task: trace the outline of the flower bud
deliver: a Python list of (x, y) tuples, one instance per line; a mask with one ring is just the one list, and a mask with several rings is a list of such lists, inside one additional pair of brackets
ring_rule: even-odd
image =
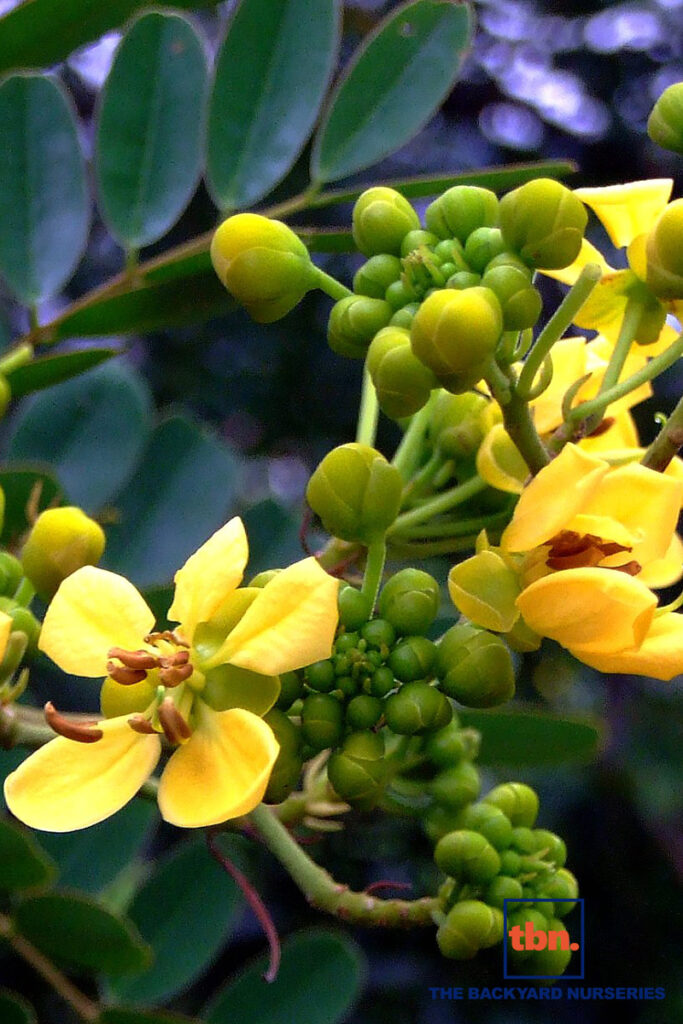
[(386, 620), (381, 618), (377, 618), (370, 621), (361, 628), (361, 637), (365, 640), (368, 647), (381, 651), (385, 656), (388, 655), (388, 649), (394, 645), (396, 638), (394, 627)]
[(400, 735), (418, 735), (442, 728), (447, 725), (452, 715), (452, 709), (447, 699), (437, 690), (425, 682), (418, 681), (404, 684), (398, 692), (387, 698), (385, 708), (386, 723), (392, 731)]
[(385, 777), (384, 742), (380, 734), (364, 731), (349, 735), (340, 750), (334, 752), (329, 760), (327, 768), (330, 783), (338, 795), (360, 809), (371, 809), (381, 792), (382, 783)]
[(307, 487), (306, 496), (311, 507), (330, 533), (344, 540), (368, 544), (381, 538), (397, 517), (401, 501), (403, 484), (399, 471), (374, 449), (364, 444), (350, 443), (336, 448), (326, 455), (313, 474)]
[(445, 728), (430, 736), (427, 741), (425, 749), (429, 760), (436, 766), (442, 768), (454, 767), (467, 756), (467, 745), (455, 713), (453, 719)]
[(647, 130), (651, 139), (663, 148), (683, 155), (683, 82), (678, 82), (668, 87), (660, 96), (650, 114), (647, 124)]
[(303, 702), (301, 715), (302, 731), (304, 739), (313, 749), (317, 751), (336, 746), (343, 734), (343, 708), (336, 698), (328, 694), (313, 693), (307, 696)]
[(63, 580), (78, 569), (88, 565), (95, 565), (102, 555), (105, 545), (105, 536), (101, 527), (78, 508), (67, 506), (45, 510), (38, 516), (23, 547), (21, 557), (24, 573), (30, 580), (42, 600), (50, 600)]
[(353, 291), (358, 294), (378, 299), (384, 299), (387, 287), (399, 279), (402, 271), (402, 264), (398, 257), (387, 254), (379, 254), (371, 257), (356, 273), (353, 280)]
[(566, 862), (567, 854), (566, 845), (561, 837), (545, 829), (534, 829), (533, 834), (535, 842), (534, 850), (538, 853), (543, 852), (543, 859), (547, 861), (552, 861), (558, 869), (563, 867)]
[(458, 239), (454, 238), (448, 238), (439, 242), (434, 248), (434, 254), (436, 259), (441, 261), (442, 274), (446, 265), (450, 265), (454, 267), (451, 273), (458, 271), (468, 271), (469, 267), (465, 259), (464, 252), (464, 247)]
[(491, 227), (481, 227), (472, 232), (467, 239), (464, 250), (465, 259), (471, 270), (479, 274), (483, 273), (490, 261), (505, 251), (505, 246), (500, 229)]
[[(571, 949), (564, 949), (557, 944), (554, 949), (547, 946), (544, 950), (534, 950), (526, 962), (527, 967), (530, 973), (537, 977), (549, 979), (561, 977), (569, 964), (572, 954)], [(545, 926), (547, 931), (557, 931), (564, 930), (563, 922), (552, 919)]]
[(512, 829), (512, 839), (511, 846), (522, 854), (530, 854), (536, 852), (536, 842), (533, 831), (530, 827), (523, 825), (518, 825)]
[(553, 179), (536, 179), (521, 186), (505, 196), (500, 202), (500, 225), (506, 246), (516, 251), (526, 263), (536, 268), (547, 269), (560, 269), (570, 265), (579, 253), (588, 218), (584, 204), (568, 189)]
[(422, 246), (434, 247), (439, 243), (439, 239), (433, 233), (420, 229), (409, 231), (403, 239), (401, 245), (401, 256), (405, 257), (415, 250)]
[(211, 260), (221, 282), (240, 304), (244, 306), (254, 320), (260, 323), (270, 323), (283, 317), (298, 304), (306, 292), (315, 285), (316, 271), (306, 247), (292, 230), (284, 223), (251, 213), (241, 213), (228, 218), (215, 232), (211, 245)]
[(430, 640), (423, 636), (409, 636), (400, 642), (392, 651), (389, 657), (388, 664), (397, 679), (405, 683), (427, 678), (430, 673), (436, 657), (436, 645)]
[(375, 335), (368, 351), (367, 366), (377, 393), (379, 404), (385, 414), (393, 419), (400, 419), (412, 415), (425, 405), (433, 388), (437, 387), (438, 383), (432, 372), (415, 356), (411, 347), (409, 331), (403, 328), (390, 326), (385, 328)]
[(357, 630), (368, 621), (372, 612), (371, 601), (365, 594), (350, 585), (345, 584), (340, 587), (338, 599), (339, 619), (340, 625), (349, 630)]
[(534, 790), (522, 783), (511, 782), (494, 787), (482, 800), (500, 808), (510, 820), (513, 826), (523, 826), (532, 827), (537, 817), (539, 805), (538, 797)]
[(491, 880), (485, 892), (485, 902), (489, 905), (504, 910), (504, 901), (507, 899), (517, 900), (522, 898), (523, 892), (522, 884), (515, 878), (504, 875), (498, 875)]
[(368, 730), (373, 728), (381, 717), (383, 709), (382, 701), (377, 697), (366, 694), (359, 694), (350, 701), (346, 709), (346, 721), (353, 730)]
[(279, 753), (272, 770), (264, 798), (265, 803), (280, 803), (294, 790), (298, 783), (302, 766), (302, 738), (300, 730), (284, 712), (273, 708), (263, 719), (273, 732), (280, 748)]
[(408, 283), (402, 279), (393, 282), (388, 286), (385, 295), (385, 299), (391, 306), (394, 311), (404, 308), (407, 305), (412, 305), (418, 301), (418, 295)]
[(455, 458), (468, 458), (475, 454), (484, 437), (484, 428), (481, 417), (489, 403), (484, 396), (471, 392), (454, 395), (441, 390), (434, 404), (429, 427), (430, 435), (444, 456)]
[(476, 804), (472, 804), (461, 813), (460, 827), (477, 832), (484, 836), (496, 850), (502, 851), (511, 845), (513, 834), (513, 828), (511, 823), (504, 813), (496, 806), (482, 802)]
[(535, 325), (541, 313), (542, 303), (539, 291), (531, 285), (526, 274), (514, 266), (500, 265), (486, 271), (482, 279), (482, 285), (489, 288), (496, 294), (503, 312), (503, 326), (506, 331), (516, 331), (528, 329)]
[(0, 551), (0, 594), (8, 596), (12, 596), (15, 592), (24, 574), (23, 567), (20, 561), (14, 556), (6, 551)]
[(452, 810), (460, 810), (477, 799), (481, 788), (481, 782), (478, 770), (470, 761), (465, 760), (440, 772), (433, 780), (430, 787), (433, 797), (438, 803), (448, 807)]
[(435, 670), (445, 694), (467, 707), (483, 708), (496, 706), (512, 698), (515, 691), (515, 678), (511, 655), (507, 647), (500, 637), (472, 625), (461, 623), (448, 630), (439, 644)]
[(0, 611), (12, 619), (11, 632), (22, 633), (26, 636), (26, 650), (30, 655), (35, 654), (41, 629), (41, 624), (31, 611), (23, 605), (18, 603), (12, 597), (0, 596)]
[(579, 887), (575, 876), (563, 866), (539, 887), (538, 897), (548, 898), (555, 901), (555, 913), (557, 917), (563, 917), (570, 913), (575, 906), (575, 902), (562, 902), (566, 900), (574, 901), (578, 897)]
[(419, 303), (416, 302), (407, 304), (396, 311), (389, 322), (389, 326), (394, 326), (403, 328), (409, 331), (416, 312), (419, 308)]
[(465, 960), (471, 959), (483, 948), (487, 948), (502, 940), (503, 934), (503, 916), (497, 908), (491, 907), (478, 900), (462, 900), (454, 905), (437, 931), (437, 942), (442, 955), (452, 959)]
[[(540, 910), (529, 907), (513, 910), (508, 912), (507, 919), (508, 934), (513, 927), (519, 926), (524, 931), (527, 923), (530, 923), (536, 931), (548, 932), (548, 920)], [(521, 962), (526, 961), (532, 956), (532, 951), (526, 949), (518, 950), (510, 945), (509, 950), (510, 955), (515, 962)]]
[(458, 812), (444, 806), (436, 803), (429, 807), (422, 818), (422, 828), (430, 842), (434, 845), (445, 835), (457, 828)]
[(323, 660), (307, 666), (305, 674), (306, 678), (306, 682), (311, 689), (320, 692), (325, 693), (329, 692), (335, 688), (335, 672), (333, 664), (331, 660)]
[(294, 671), (280, 674), (280, 680), (281, 686), (280, 693), (276, 702), (276, 707), (280, 710), (285, 711), (289, 710), (294, 702), (302, 696), (303, 692), (303, 679), (301, 673)]
[(647, 283), (654, 293), (661, 299), (667, 300), (683, 298), (683, 199), (678, 199), (667, 206), (647, 238)]
[(396, 683), (393, 672), (386, 666), (381, 666), (375, 670), (370, 679), (370, 693), (374, 696), (381, 698), (386, 697), (390, 692), (396, 688)]
[(443, 290), (435, 292), (424, 301), (414, 318), (411, 329), (411, 345), (416, 356), (433, 371), (446, 388), (456, 392), (467, 390), (481, 379), (486, 361), (493, 353), (500, 338), (503, 325), (502, 312), (496, 296), (490, 289), (476, 287), (463, 291)]
[(469, 270), (462, 270), (454, 273), (447, 279), (446, 286), (449, 289), (462, 291), (479, 286), (481, 282), (481, 275)]
[(498, 213), (498, 201), (496, 195), (488, 189), (467, 185), (452, 187), (427, 207), (425, 218), (428, 230), (443, 239), (457, 238), (463, 244), (471, 233), (481, 227), (491, 227), (496, 224)]
[(358, 295), (343, 297), (332, 308), (329, 319), (327, 337), (330, 348), (339, 355), (355, 358), (364, 358), (369, 345), (376, 333), (387, 325), (393, 314), (393, 309), (385, 300)]
[(434, 857), (437, 866), (444, 874), (472, 883), (486, 883), (496, 876), (500, 869), (500, 859), (497, 852), (484, 836), (471, 830), (461, 829), (448, 834), (441, 839), (435, 848)]
[(440, 603), (440, 591), (438, 583), (433, 577), (424, 571), (412, 568), (406, 568), (394, 574), (383, 587), (379, 597), (378, 608), (380, 616), (389, 621), (399, 635), (408, 636), (425, 635), (437, 617)]
[(359, 250), (366, 256), (372, 256), (376, 254), (400, 254), (402, 240), (408, 232), (420, 228), (419, 218), (412, 206), (400, 193), (391, 188), (378, 186), (366, 190), (357, 200), (353, 210), (353, 236)]
[(283, 570), (279, 569), (271, 569), (269, 570), (265, 570), (257, 574), (251, 579), (247, 585), (248, 587), (262, 589)]

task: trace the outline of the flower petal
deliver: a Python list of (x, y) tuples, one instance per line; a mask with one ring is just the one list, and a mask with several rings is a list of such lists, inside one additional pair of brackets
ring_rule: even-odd
[(200, 700), (197, 704), (197, 726), (190, 739), (173, 753), (162, 775), (158, 796), (160, 810), (166, 821), (181, 827), (206, 827), (248, 813), (260, 802), (265, 792), (271, 771), (279, 752), (279, 746), (271, 729), (262, 719), (248, 711), (237, 708), (216, 713)]
[(598, 654), (587, 652), (580, 647), (570, 648), (572, 655), (600, 672), (609, 673), (641, 675), (667, 681), (683, 673), (683, 615), (669, 612), (655, 618), (642, 644), (638, 647), (611, 654)]
[(678, 582), (683, 576), (683, 542), (679, 534), (674, 534), (666, 553), (663, 557), (653, 560), (643, 567), (637, 578), (651, 588), (657, 589), (670, 586)]
[(267, 675), (278, 675), (330, 657), (338, 619), (338, 582), (321, 568), (315, 558), (308, 558), (291, 565), (270, 580), (252, 603), (219, 650), (206, 664), (207, 668), (228, 662)]
[(53, 832), (67, 832), (91, 826), (115, 813), (131, 799), (154, 770), (161, 752), (161, 744), (157, 735), (142, 735), (132, 730), (126, 716), (98, 723), (104, 737), (94, 743), (83, 743), (61, 737), (56, 738), (35, 752), (15, 771), (6, 778), (4, 789), (6, 801), (12, 813), (30, 827)]
[(548, 540), (567, 524), (583, 507), (610, 468), (607, 463), (584, 452), (575, 445), (567, 444), (558, 456), (547, 466), (543, 468), (524, 490), (517, 505), (511, 522), (505, 530), (501, 542), (502, 548), (507, 551), (527, 551)]
[(529, 470), (522, 456), (502, 424), (497, 424), (488, 431), (477, 452), (476, 459), (477, 472), (487, 484), (499, 490), (510, 493), (521, 494), (525, 482), (529, 475)]
[(574, 190), (574, 194), (593, 210), (606, 229), (614, 245), (618, 248), (626, 246), (639, 234), (649, 231), (668, 203), (673, 185), (672, 179), (653, 179), (600, 188), (581, 188)]
[(142, 597), (130, 582), (117, 574), (91, 566), (85, 566), (69, 576), (62, 582), (47, 611), (40, 634), (39, 647), (64, 671), (82, 676), (99, 677), (106, 675), (107, 651), (114, 646), (133, 651), (139, 648), (145, 635), (154, 627), (155, 618)]
[(617, 461), (621, 461), (618, 454), (626, 450), (634, 450), (633, 459), (640, 459), (643, 450), (638, 448), (639, 440), (635, 423), (632, 416), (626, 409), (614, 415), (613, 421), (606, 430), (602, 430), (593, 435), (584, 438), (579, 441), (579, 448), (611, 463), (611, 455), (617, 456)]
[(508, 632), (520, 616), (515, 602), (520, 590), (516, 574), (509, 568), (497, 552), (490, 550), (482, 550), (477, 554), (452, 568), (448, 577), (448, 589), (453, 602), (460, 612), (477, 625), (499, 632)]
[(563, 646), (573, 649), (579, 647), (586, 653), (609, 654), (640, 645), (648, 632), (657, 602), (655, 597), (643, 583), (621, 572), (603, 568), (583, 568), (558, 571), (534, 582), (524, 590), (517, 600), (517, 605), (527, 625), (537, 633), (555, 640)]
[(533, 410), (534, 423), (538, 432), (543, 435), (549, 433), (563, 422), (562, 403), (567, 390), (587, 372), (586, 360), (588, 351), (585, 338), (577, 336), (559, 340), (552, 348), (553, 375), (550, 384), (542, 394), (530, 403)]
[(185, 563), (175, 574), (175, 591), (174, 600), (168, 613), (169, 620), (182, 623), (184, 636), (190, 642), (196, 625), (209, 619), (219, 606), (241, 583), (248, 558), (248, 542), (241, 518), (235, 517), (210, 537)]

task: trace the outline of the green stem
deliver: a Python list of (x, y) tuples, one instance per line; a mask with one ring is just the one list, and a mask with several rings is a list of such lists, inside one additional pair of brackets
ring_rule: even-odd
[[(464, 537), (451, 537), (441, 540), (423, 541), (404, 541), (400, 535), (390, 538), (390, 549), (392, 557), (401, 558), (421, 558), (454, 554), (461, 552), (470, 552), (474, 549), (478, 534), (471, 534)], [(491, 542), (495, 543), (500, 539), (498, 535), (493, 534), (488, 537)]]
[(479, 494), (487, 488), (487, 483), (478, 476), (474, 476), (467, 481), (452, 488), (424, 502), (418, 507), (399, 515), (389, 530), (387, 536), (392, 537), (406, 527), (423, 523), (469, 500)]
[(384, 537), (373, 542), (368, 546), (365, 570), (361, 591), (370, 601), (371, 608), (374, 608), (381, 582), (386, 558), (386, 543)]
[(362, 387), (356, 434), (356, 442), (373, 447), (375, 442), (379, 413), (379, 406), (376, 391), (366, 364), (363, 371)]
[(661, 472), (667, 467), (683, 445), (683, 398), (681, 398), (675, 408), (662, 427), (657, 437), (650, 445), (642, 459), (642, 464), (648, 468)]
[(410, 505), (415, 503), (415, 499), (420, 497), (423, 491), (429, 486), (432, 481), (434, 476), (443, 464), (442, 454), (437, 448), (428, 460), (415, 475), (405, 488), (402, 501), (402, 506)]
[(509, 519), (510, 513), (506, 511), (505, 513), (457, 520), (451, 518), (447, 521), (402, 528), (391, 536), (392, 543), (402, 539), (409, 540), (429, 539), (444, 537), (455, 537), (478, 533), (483, 529), (505, 525)]
[(414, 414), (392, 460), (393, 464), (400, 472), (404, 480), (409, 481), (421, 459), (422, 451), (426, 433), (428, 429), (438, 392), (432, 391), (430, 398), (423, 408)]
[[(487, 372), (486, 379), (493, 395), (501, 407), (506, 431), (524, 459), (532, 475), (538, 473), (550, 460), (548, 453), (536, 430), (528, 403), (517, 392), (514, 370), (510, 367), (505, 375), (492, 360)], [(500, 378), (505, 380), (504, 388)]]
[(27, 577), (23, 577), (17, 588), (13, 597), (16, 602), (26, 607), (28, 607), (35, 595), (35, 589), (32, 583)]
[(636, 299), (630, 298), (627, 303), (618, 338), (611, 355), (598, 392), (598, 396), (603, 394), (617, 384), (630, 350), (643, 312), (643, 304)]
[(355, 294), (344, 285), (333, 277), (316, 266), (316, 279), (317, 287), (336, 301)]
[(441, 908), (437, 898), (425, 897), (412, 901), (393, 899), (383, 900), (366, 894), (351, 891), (344, 885), (339, 883), (324, 869), (310, 859), (293, 838), (270, 808), (261, 803), (248, 816), (270, 850), (287, 871), (311, 905), (350, 923), (370, 926), (397, 927), (419, 927), (433, 925), (433, 914)]
[(31, 361), (34, 353), (33, 346), (27, 343), (23, 343), (15, 346), (0, 359), (0, 373), (4, 375), (8, 374)]
[(565, 333), (599, 281), (602, 273), (600, 265), (588, 263), (584, 268), (574, 284), (538, 336), (534, 345), (526, 360), (517, 385), (517, 391), (520, 398), (524, 399), (531, 391), (536, 376), (541, 366), (552, 347)]
[(260, 212), (265, 216), (272, 218), (280, 218), (300, 211), (309, 207), (315, 207), (315, 200), (320, 190), (320, 186), (315, 184), (311, 184), (300, 193), (278, 204), (268, 207)]

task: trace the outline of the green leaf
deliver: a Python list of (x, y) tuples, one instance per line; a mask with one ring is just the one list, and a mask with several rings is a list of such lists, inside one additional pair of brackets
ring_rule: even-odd
[(130, 921), (117, 916), (104, 909), (92, 900), (77, 893), (57, 892), (27, 898), (17, 906), (14, 916), (14, 923), (20, 933), (49, 957), (63, 963), (114, 976), (142, 971), (149, 964), (152, 953)]
[(88, 893), (98, 893), (113, 880), (140, 851), (146, 843), (151, 829), (157, 818), (156, 807), (144, 800), (133, 800), (115, 815), (87, 829), (69, 833), (46, 833), (40, 836), (42, 843), (59, 866), (59, 879), (62, 886), (72, 886)]
[(33, 1007), (20, 996), (16, 993), (5, 990), (0, 990), (0, 1020), (5, 1024), (36, 1024), (37, 1020)]
[(587, 716), (563, 717), (517, 706), (506, 710), (479, 711), (458, 708), (458, 715), (464, 725), (476, 728), (483, 735), (478, 761), (483, 764), (527, 766), (590, 762), (596, 757), (604, 742), (604, 728), (599, 720)]
[(127, 1009), (123, 1007), (117, 1007), (104, 1010), (97, 1020), (97, 1024), (203, 1024), (196, 1018), (190, 1018), (182, 1015), (154, 1012), (149, 1013), (138, 1009)]
[(11, 387), (13, 398), (18, 398), (39, 390), (49, 387), (78, 375), (118, 354), (119, 350), (110, 348), (92, 348), (35, 359), (31, 362), (12, 371), (6, 375)]
[(71, 276), (85, 248), (89, 223), (89, 205), (84, 164), (71, 103), (61, 86), (53, 79), (33, 74), (21, 74), (9, 78), (0, 85), (0, 151), (4, 155), (0, 165), (0, 272), (20, 301), (27, 305), (33, 305), (56, 294)]
[[(149, 0), (31, 0), (20, 5), (0, 19), (0, 74), (14, 68), (27, 67), (48, 67), (66, 58), (72, 51), (85, 44), (96, 40), (105, 33), (120, 26), (132, 15), (141, 9), (149, 6)], [(187, 9), (213, 7), (221, 0), (174, 0), (173, 7)]]
[(352, 940), (342, 935), (318, 929), (313, 929), (293, 935), (283, 943), (280, 969), (276, 980), (265, 988), (263, 978), (267, 963), (263, 957), (243, 971), (203, 1008), (203, 1014), (210, 1024), (327, 1024), (337, 1024), (345, 1019), (358, 996), (362, 982), (364, 967), (361, 951)]
[(191, 25), (183, 16), (155, 11), (137, 19), (125, 35), (118, 49), (101, 99), (96, 140), (96, 166), (100, 208), (111, 231), (124, 247), (136, 249), (156, 241), (166, 233), (178, 218), (191, 198), (199, 179), (204, 112), (208, 75), (207, 60), (202, 43)]
[(0, 890), (13, 891), (48, 885), (56, 875), (56, 867), (32, 834), (8, 821), (0, 819)]
[(335, 90), (313, 148), (311, 174), (314, 181), (327, 182), (348, 176), (378, 161), (410, 140), (434, 113), (453, 86), (470, 39), (472, 22), (469, 6), (459, 0), (415, 0), (400, 7), (384, 20), (364, 45), (360, 47)]
[(95, 511), (114, 494), (131, 475), (142, 452), (151, 428), (151, 401), (148, 390), (141, 377), (121, 358), (51, 388), (47, 392), (30, 397), (19, 412), (10, 444), (10, 455), (16, 459), (44, 461), (53, 469), (74, 503), (89, 511)]
[[(212, 858), (202, 835), (184, 843), (158, 862), (152, 875), (139, 891), (129, 909), (129, 916), (154, 951), (155, 959), (150, 969), (136, 978), (121, 979), (111, 983), (111, 992), (116, 998), (143, 1005), (164, 1002), (185, 989), (209, 968), (224, 944), (242, 907), (240, 894), (235, 884)], [(238, 837), (226, 837), (222, 842), (231, 859), (244, 860), (246, 843)]]
[(254, 204), (269, 192), (290, 170), (311, 132), (336, 61), (340, 30), (340, 3), (336, 0), (311, 4), (309, 0), (242, 0), (230, 24), (227, 36), (219, 53), (209, 115), (207, 164), (209, 189), (221, 209), (235, 209)]
[(53, 474), (38, 467), (12, 465), (8, 469), (0, 470), (0, 484), (5, 496), (5, 513), (0, 540), (5, 546), (9, 545), (28, 529), (30, 525), (27, 513), (29, 506), (33, 505), (37, 513), (64, 498), (64, 492)]
[(117, 521), (109, 530), (103, 565), (127, 576), (141, 588), (166, 583), (190, 555), (220, 526), (229, 518), (234, 503), (237, 462), (228, 446), (182, 417), (172, 417), (159, 425), (153, 433), (136, 474), (127, 487), (116, 499)]

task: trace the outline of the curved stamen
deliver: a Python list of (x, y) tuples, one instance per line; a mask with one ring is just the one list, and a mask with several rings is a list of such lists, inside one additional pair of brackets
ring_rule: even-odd
[(145, 735), (149, 735), (154, 734), (156, 730), (153, 727), (150, 721), (141, 714), (137, 714), (128, 719), (128, 725), (136, 732)]
[(172, 688), (189, 679), (194, 670), (192, 665), (188, 663), (183, 665), (171, 666), (161, 669), (159, 676), (162, 683), (167, 687)]
[(58, 734), (64, 737), (78, 742), (89, 743), (95, 742), (101, 739), (103, 735), (103, 731), (97, 727), (97, 721), (82, 721), (76, 722), (67, 718), (59, 713), (51, 702), (47, 702), (44, 707), (44, 716), (49, 726)]
[(146, 670), (142, 669), (138, 670), (121, 666), (112, 661), (107, 661), (107, 671), (111, 678), (123, 685), (133, 685), (142, 681), (146, 678), (147, 674)]
[(111, 647), (108, 652), (108, 659), (118, 659), (126, 668), (137, 670), (143, 670), (148, 671), (158, 666), (159, 660), (155, 655), (143, 650), (129, 651), (119, 647)]
[(179, 711), (174, 702), (171, 698), (167, 697), (162, 701), (157, 710), (159, 721), (166, 737), (171, 744), (179, 744), (184, 742), (191, 736), (192, 732), (187, 722)]

